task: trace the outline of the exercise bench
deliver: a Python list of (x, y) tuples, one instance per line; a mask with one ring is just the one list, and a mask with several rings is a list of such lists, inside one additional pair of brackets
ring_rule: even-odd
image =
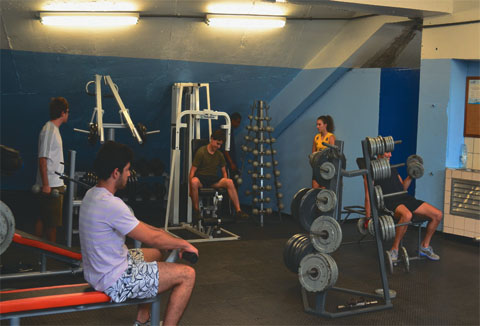
[[(73, 312), (110, 308), (148, 303), (152, 303), (151, 314), (151, 325), (160, 325), (160, 313), (161, 293), (154, 297), (146, 299), (133, 299), (120, 303), (110, 302), (110, 298), (103, 292), (96, 291), (87, 283), (81, 283), (79, 284), (60, 285), (54, 286), (14, 290), (0, 291), (0, 320), (9, 320), (11, 325), (20, 325), (20, 319), (24, 317), (30, 317)], [(168, 262), (174, 262), (178, 260), (179, 256), (179, 250), (173, 250), (165, 261)], [(183, 258), (193, 263), (199, 258), (193, 254), (184, 253)]]

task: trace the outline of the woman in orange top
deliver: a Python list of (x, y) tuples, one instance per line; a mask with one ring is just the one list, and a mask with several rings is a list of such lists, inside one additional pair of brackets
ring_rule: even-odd
[[(323, 142), (334, 145), (335, 141), (335, 136), (333, 133), (335, 129), (334, 124), (333, 118), (329, 115), (325, 115), (317, 118), (317, 122), (316, 126), (319, 133), (314, 137), (312, 149), (312, 153), (315, 152), (320, 151), (326, 148), (326, 146), (322, 144)], [(312, 178), (312, 188), (321, 188), (317, 181)]]

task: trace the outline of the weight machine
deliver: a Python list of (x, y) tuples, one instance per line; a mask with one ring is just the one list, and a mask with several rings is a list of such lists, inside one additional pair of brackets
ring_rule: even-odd
[[(95, 81), (90, 81), (86, 84), (85, 89), (88, 95), (96, 96), (96, 106), (92, 114), (91, 120), (89, 124), (89, 130), (74, 128), (75, 131), (89, 134), (88, 139), (89, 143), (93, 145), (99, 140), (102, 145), (105, 141), (105, 138), (108, 140), (115, 140), (115, 129), (129, 129), (132, 135), (139, 144), (144, 144), (146, 141), (147, 135), (152, 134), (159, 133), (161, 130), (147, 131), (146, 127), (141, 123), (138, 123), (136, 128), (130, 116), (129, 111), (125, 106), (118, 92), (118, 86), (114, 83), (109, 75), (102, 76), (97, 74), (95, 76)], [(104, 95), (104, 97), (114, 97), (120, 109), (120, 123), (105, 123), (103, 120), (103, 116), (104, 112), (102, 104), (102, 92), (101, 87), (102, 77), (106, 85), (108, 85), (112, 93), (111, 95)], [(93, 93), (89, 92), (88, 88), (93, 82), (95, 85), (95, 92)], [(105, 128), (107, 131), (107, 137), (105, 137)]]
[[(189, 173), (192, 163), (192, 140), (201, 140), (201, 120), (208, 120), (208, 140), (212, 133), (212, 120), (217, 120), (221, 117), (225, 119), (225, 124), (220, 126), (226, 133), (225, 150), (230, 150), (230, 133), (231, 127), (230, 118), (228, 113), (211, 110), (210, 106), (209, 83), (175, 83), (172, 88), (171, 134), (172, 140), (170, 181), (165, 221), (165, 230), (174, 235), (172, 231), (185, 230), (194, 234), (200, 238), (187, 240), (192, 242), (239, 240), (239, 236), (220, 227), (222, 218), (217, 218), (219, 224), (204, 228), (201, 222), (197, 225), (192, 226), (192, 204), (189, 194)], [(207, 109), (200, 110), (200, 90), (205, 88)], [(225, 236), (219, 237), (214, 237), (213, 233), (214, 229)], [(219, 200), (218, 192), (213, 200)], [(182, 145), (183, 151), (179, 150)], [(170, 222), (173, 226), (169, 227)]]

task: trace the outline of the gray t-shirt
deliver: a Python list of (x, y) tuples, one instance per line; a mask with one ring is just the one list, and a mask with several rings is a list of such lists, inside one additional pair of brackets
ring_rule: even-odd
[(87, 191), (82, 201), (79, 216), (79, 231), (83, 265), (84, 276), (88, 283), (98, 291), (105, 291), (108, 287), (112, 286), (127, 268), (127, 256), (128, 250), (125, 244), (125, 235), (134, 229), (139, 223), (126, 204), (119, 198), (114, 196), (111, 192), (104, 188), (98, 187), (94, 187)]

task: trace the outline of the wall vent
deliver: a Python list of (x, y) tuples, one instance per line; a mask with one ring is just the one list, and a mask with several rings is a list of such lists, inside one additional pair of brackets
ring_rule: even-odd
[(458, 216), (462, 216), (476, 219), (480, 219), (480, 182), (476, 181), (460, 179), (451, 178), (451, 191), (450, 214)]

